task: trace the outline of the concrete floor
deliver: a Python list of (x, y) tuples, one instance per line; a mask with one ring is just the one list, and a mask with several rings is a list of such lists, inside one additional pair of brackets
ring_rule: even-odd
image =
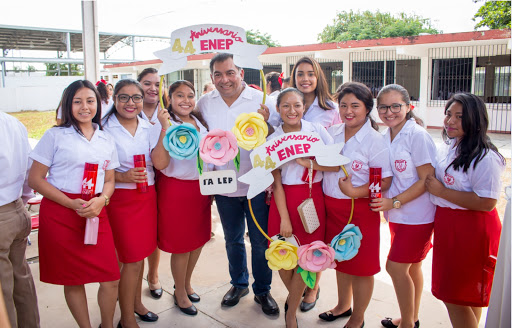
[[(160, 300), (152, 300), (145, 280), (143, 284), (143, 301), (147, 308), (159, 315), (159, 320), (154, 323), (139, 322), (141, 327), (203, 327), (207, 328), (224, 327), (284, 327), (284, 304), (287, 294), (277, 272), (273, 272), (272, 294), (280, 306), (281, 312), (278, 316), (268, 316), (263, 313), (259, 305), (254, 302), (252, 292), (241, 300), (237, 306), (230, 308), (221, 307), (220, 303), (223, 296), (230, 287), (229, 281), (228, 266), (223, 233), (215, 207), (212, 212), (214, 237), (205, 245), (193, 276), (193, 287), (201, 297), (201, 302), (197, 303), (198, 315), (193, 317), (183, 314), (174, 304), (172, 299), (173, 281), (169, 265), (170, 261), (170, 254), (162, 252), (159, 270), (160, 280), (164, 289), (164, 294)], [(380, 320), (387, 316), (394, 317), (399, 316), (399, 310), (391, 280), (385, 270), (385, 263), (390, 244), (389, 227), (384, 221), (381, 225), (381, 272), (375, 276), (375, 287), (371, 301), (365, 315), (365, 327), (374, 328), (381, 327)], [(47, 284), (39, 281), (39, 266), (37, 260), (30, 264), (37, 289), (42, 327), (73, 327), (77, 326), (66, 304), (61, 286)], [(320, 321), (318, 314), (333, 308), (337, 301), (337, 290), (334, 270), (326, 270), (320, 282), (321, 294), (316, 307), (307, 313), (298, 313), (298, 322), (300, 327), (342, 327), (348, 319), (340, 319), (331, 323)], [(423, 265), (425, 283), (420, 312), (421, 327), (451, 327), (445, 305), (430, 294), (432, 253), (430, 252)], [(92, 327), (97, 327), (100, 323), (99, 309), (96, 300), (98, 284), (90, 284), (86, 286)], [(510, 135), (491, 134), (491, 138), (505, 157), (510, 158)], [(27, 258), (37, 257), (37, 232), (31, 235), (32, 245), (27, 247)], [(441, 141), (440, 130), (429, 130), (438, 145)], [(484, 310), (479, 327), (484, 327), (487, 310)], [(120, 316), (120, 312), (117, 307), (114, 320), (116, 326)], [(249, 251), (250, 245), (247, 237), (246, 242)]]

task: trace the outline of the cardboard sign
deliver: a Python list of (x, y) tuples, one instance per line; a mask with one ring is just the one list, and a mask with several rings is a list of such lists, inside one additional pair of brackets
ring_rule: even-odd
[(220, 171), (216, 171), (204, 172), (199, 178), (200, 187), (200, 191), (202, 195), (207, 195), (224, 194), (236, 192), (237, 188), (236, 174), (234, 170), (222, 170)]
[(196, 54), (219, 52), (231, 53), (235, 64), (240, 67), (246, 67), (261, 70), (263, 67), (257, 57), (266, 50), (267, 46), (263, 45), (255, 45), (247, 43), (245, 30), (239, 27), (228, 25), (208, 24), (185, 27), (171, 32), (171, 47), (154, 52), (154, 55), (164, 62), (159, 69), (159, 75), (167, 74), (178, 70), (186, 66), (188, 56)]
[(237, 179), (244, 183), (249, 184), (249, 188), (247, 198), (251, 199), (263, 191), (275, 181), (271, 172), (287, 162), (302, 157), (315, 157), (318, 164), (324, 166), (338, 166), (346, 164), (350, 162), (348, 158), (339, 154), (345, 143), (325, 145), (318, 134), (314, 132), (295, 132), (281, 135), (268, 141), (264, 144), (256, 148), (251, 152), (250, 157), (253, 169)]

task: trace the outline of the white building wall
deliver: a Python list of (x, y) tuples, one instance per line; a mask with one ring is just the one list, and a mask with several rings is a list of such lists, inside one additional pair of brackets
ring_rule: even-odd
[(5, 77), (6, 87), (0, 89), (0, 111), (7, 112), (13, 112), (29, 110), (45, 111), (50, 110), (55, 110), (58, 106), (62, 94), (65, 88), (72, 82), (84, 78), (80, 76), (42, 76), (10, 77)]

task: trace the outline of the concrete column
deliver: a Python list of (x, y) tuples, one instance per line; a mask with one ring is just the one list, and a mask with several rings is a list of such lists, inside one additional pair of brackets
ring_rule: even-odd
[(428, 116), (427, 107), (429, 98), (428, 91), (428, 83), (430, 83), (429, 74), (429, 57), (422, 56), (420, 66), (420, 79), (419, 102), (419, 108), (414, 109), (418, 116), (423, 119), (427, 126), (429, 121)]
[(346, 59), (344, 58), (342, 62), (343, 78), (343, 83), (350, 82), (351, 80), (351, 74), (350, 61), (347, 57)]
[(82, 0), (82, 37), (84, 53), (84, 61), (85, 79), (86, 79), (94, 83), (99, 79), (99, 35), (98, 30), (97, 7), (96, 0)]
[[(67, 58), (70, 59), (71, 45), (70, 34), (68, 31), (66, 34), (66, 44), (67, 54)], [(69, 62), (68, 67), (68, 76), (71, 76), (72, 72), (71, 65)]]

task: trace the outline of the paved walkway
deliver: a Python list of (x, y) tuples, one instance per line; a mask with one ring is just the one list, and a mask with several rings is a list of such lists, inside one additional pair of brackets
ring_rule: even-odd
[[(172, 299), (172, 291), (173, 281), (169, 266), (170, 255), (162, 252), (159, 270), (160, 279), (165, 291), (163, 297), (159, 300), (151, 299), (145, 280), (143, 286), (143, 302), (151, 310), (159, 315), (160, 319), (155, 323), (140, 322), (141, 327), (155, 328), (166, 327), (284, 327), (284, 311), (283, 307), (287, 293), (276, 271), (273, 276), (272, 293), (281, 308), (281, 314), (277, 316), (266, 316), (254, 301), (252, 292), (233, 308), (220, 307), (221, 298), (230, 287), (224, 238), (217, 211), (213, 209), (213, 229), (215, 236), (205, 246), (193, 276), (193, 286), (201, 298), (201, 302), (196, 304), (200, 314), (194, 317), (187, 316), (178, 310)], [(390, 244), (389, 228), (384, 221), (381, 225), (381, 272), (375, 276), (375, 289), (365, 317), (365, 327), (374, 328), (381, 327), (380, 320), (386, 316), (399, 316), (399, 310), (391, 281), (385, 270), (385, 263)], [(62, 287), (39, 282), (39, 266), (37, 260), (30, 264), (33, 273), (38, 295), (42, 327), (75, 327), (76, 324), (66, 305)], [(334, 270), (329, 270), (324, 273), (320, 282), (321, 294), (316, 307), (308, 313), (298, 313), (298, 322), (300, 327), (342, 327), (347, 320), (340, 319), (332, 323), (322, 322), (317, 315), (335, 306), (337, 298), (336, 283)], [(423, 264), (425, 282), (420, 314), (421, 327), (451, 327), (445, 306), (430, 294), (432, 252), (430, 252)], [(100, 322), (99, 310), (96, 300), (98, 284), (90, 284), (86, 287), (92, 326), (97, 327)], [(505, 157), (510, 158), (510, 135), (492, 134), (491, 138)], [(27, 258), (37, 256), (37, 232), (31, 235), (32, 245), (27, 248)], [(441, 143), (440, 130), (429, 130), (437, 143)], [(484, 327), (486, 312), (485, 310), (479, 327)], [(115, 315), (116, 325), (121, 315), (118, 308)], [(246, 244), (251, 248), (247, 237)]]

